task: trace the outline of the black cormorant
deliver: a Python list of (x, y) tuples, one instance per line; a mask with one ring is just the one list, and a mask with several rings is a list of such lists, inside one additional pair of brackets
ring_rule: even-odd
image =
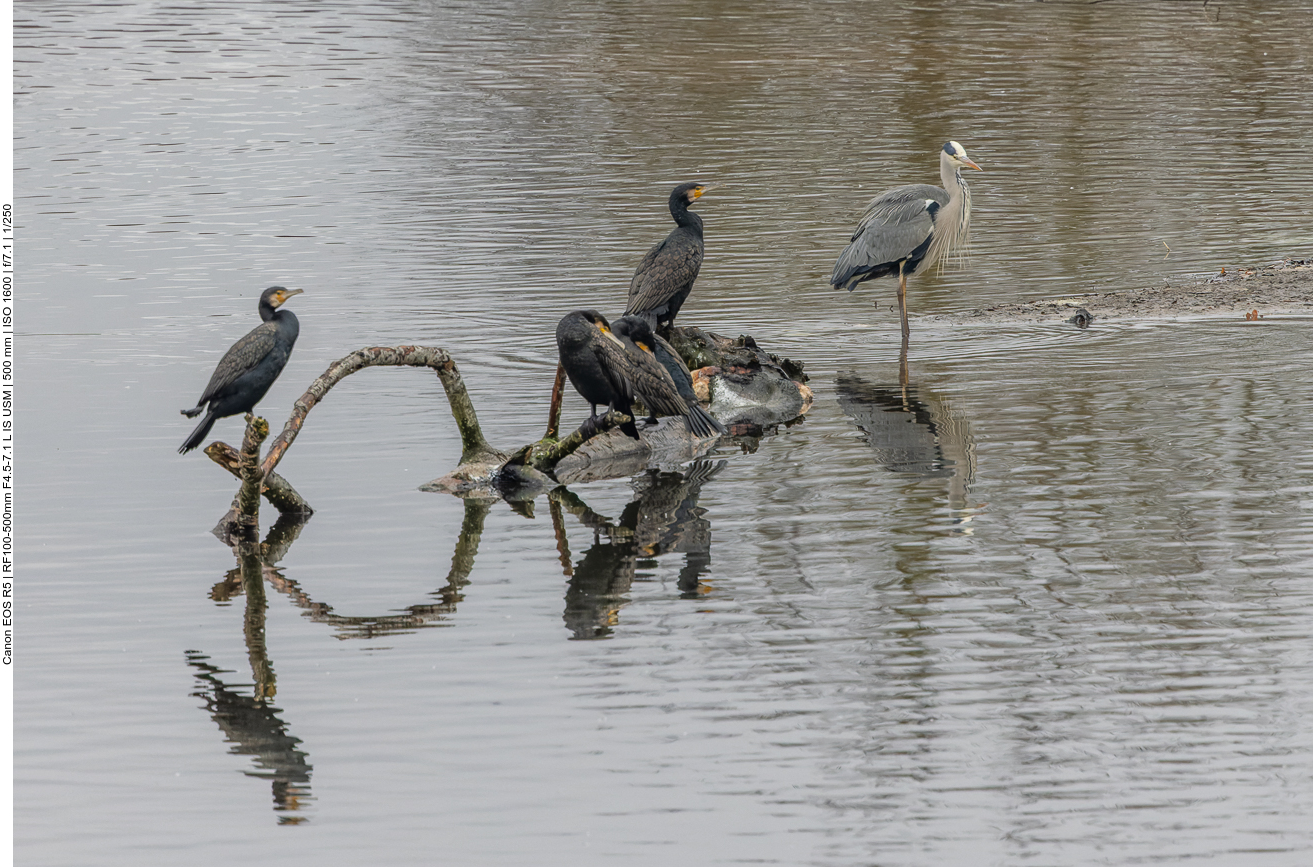
[[(692, 408), (680, 395), (671, 377), (651, 353), (641, 348), (631, 339), (614, 334), (609, 323), (598, 311), (584, 310), (568, 314), (559, 322), (556, 335), (561, 364), (575, 389), (590, 403), (592, 414), (587, 424), (597, 424), (597, 405), (606, 405), (620, 412), (633, 416), (632, 404), (636, 399), (642, 402), (652, 416), (683, 416), (687, 429), (702, 436), (716, 436), (716, 424), (695, 401)], [(627, 436), (638, 439), (637, 426), (631, 421), (620, 426)]]
[(687, 209), (711, 186), (697, 182), (689, 182), (676, 187), (670, 195), (669, 210), (677, 226), (665, 239), (650, 249), (638, 267), (631, 282), (625, 314), (643, 316), (654, 329), (670, 326), (690, 293), (704, 256), (703, 225), (700, 215)]
[(286, 364), (299, 333), (299, 323), (293, 312), (277, 309), (291, 297), (303, 293), (301, 289), (289, 290), (277, 285), (264, 291), (260, 297), (258, 309), (263, 323), (234, 344), (220, 361), (195, 408), (181, 411), (184, 416), (194, 417), (205, 411), (204, 418), (178, 450), (181, 455), (199, 446), (219, 418), (250, 412), (265, 395)]
[(728, 429), (703, 409), (693, 387), (692, 376), (682, 359), (671, 345), (653, 331), (647, 321), (640, 317), (627, 315), (618, 319), (614, 325), (614, 333), (623, 340), (655, 359), (665, 371), (676, 391), (688, 407), (687, 416), (690, 430), (700, 436), (707, 437), (725, 434)]

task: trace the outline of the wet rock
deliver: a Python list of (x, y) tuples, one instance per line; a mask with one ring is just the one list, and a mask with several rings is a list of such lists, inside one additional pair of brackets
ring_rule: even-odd
[(804, 384), (807, 378), (801, 363), (780, 357), (762, 350), (751, 336), (743, 335), (733, 340), (692, 326), (672, 327), (668, 340), (693, 372), (693, 387), (700, 400), (709, 403), (711, 414), (727, 425), (745, 424), (760, 425), (778, 424), (802, 415), (810, 405), (811, 393)]

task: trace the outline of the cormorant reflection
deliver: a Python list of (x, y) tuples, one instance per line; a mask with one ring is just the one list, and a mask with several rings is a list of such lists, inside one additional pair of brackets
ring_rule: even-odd
[(968, 491), (974, 476), (974, 446), (967, 421), (952, 413), (945, 399), (920, 391), (914, 384), (875, 384), (852, 372), (844, 372), (835, 377), (839, 405), (864, 434), (879, 463), (892, 472), (914, 474), (923, 478), (947, 478), (949, 506), (954, 509), (966, 509)]
[[(205, 655), (195, 651), (187, 651), (187, 660), (199, 685), (193, 696), (203, 699), (204, 706), (232, 746), (229, 753), (253, 757), (257, 770), (244, 771), (245, 775), (271, 780), (275, 812), (296, 814), (311, 798), (309, 783), (312, 767), (307, 760), (307, 753), (297, 748), (302, 741), (288, 733), (286, 724), (278, 716), (280, 709), (270, 705), (259, 695), (260, 686), (255, 687), (255, 695), (243, 695), (217, 677), (225, 672), (210, 663)], [(296, 824), (306, 821), (304, 816), (280, 815), (279, 824)]]
[[(660, 554), (683, 553), (686, 559), (677, 582), (682, 596), (693, 599), (701, 592), (700, 578), (709, 570), (711, 531), (703, 509), (696, 504), (702, 486), (719, 472), (726, 462), (698, 461), (679, 474), (650, 470), (632, 481), (635, 497), (624, 509), (619, 520), (613, 522), (590, 509), (576, 494), (562, 487), (548, 494), (564, 571), (569, 579), (566, 592), (564, 619), (575, 640), (609, 637), (618, 619), (618, 612), (626, 603), (638, 566), (651, 564)], [(594, 542), (577, 564), (571, 564), (562, 511), (568, 511), (594, 531)]]

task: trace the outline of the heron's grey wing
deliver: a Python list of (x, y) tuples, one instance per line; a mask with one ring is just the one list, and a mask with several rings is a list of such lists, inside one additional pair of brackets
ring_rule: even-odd
[(206, 403), (232, 384), (245, 373), (251, 370), (277, 346), (277, 322), (264, 322), (233, 344), (225, 354), (217, 366), (197, 405)]
[(950, 199), (943, 189), (929, 185), (918, 184), (895, 188), (870, 201), (847, 247), (836, 262), (831, 282), (838, 285), (856, 273), (867, 271), (906, 258), (930, 237), (934, 226), (933, 214)]
[(637, 313), (655, 308), (668, 301), (697, 277), (703, 257), (701, 244), (687, 243), (684, 235), (676, 231), (650, 250), (637, 268), (631, 284), (626, 314)]

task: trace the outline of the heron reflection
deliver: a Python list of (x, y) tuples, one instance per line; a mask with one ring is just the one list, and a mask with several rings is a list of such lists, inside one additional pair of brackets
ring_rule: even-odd
[(867, 443), (875, 453), (877, 462), (891, 472), (910, 474), (924, 479), (946, 479), (949, 507), (955, 510), (966, 509), (970, 484), (974, 477), (975, 455), (969, 424), (960, 415), (953, 412), (945, 399), (921, 390), (913, 384), (877, 384), (853, 372), (840, 372), (835, 379), (839, 405), (863, 433)]
[[(629, 601), (628, 595), (640, 567), (655, 565), (655, 557), (678, 552), (686, 555), (676, 583), (683, 597), (696, 598), (704, 589), (700, 579), (710, 568), (711, 528), (698, 499), (702, 486), (719, 472), (726, 462), (698, 461), (679, 473), (651, 470), (633, 479), (634, 499), (626, 505), (619, 519), (614, 521), (595, 512), (574, 493), (563, 487), (552, 492), (549, 500), (564, 572), (569, 579), (566, 592), (564, 619), (574, 639), (583, 640), (609, 637), (618, 622), (620, 609)], [(564, 526), (564, 512), (568, 512), (594, 532), (593, 544), (576, 564), (571, 560)]]

